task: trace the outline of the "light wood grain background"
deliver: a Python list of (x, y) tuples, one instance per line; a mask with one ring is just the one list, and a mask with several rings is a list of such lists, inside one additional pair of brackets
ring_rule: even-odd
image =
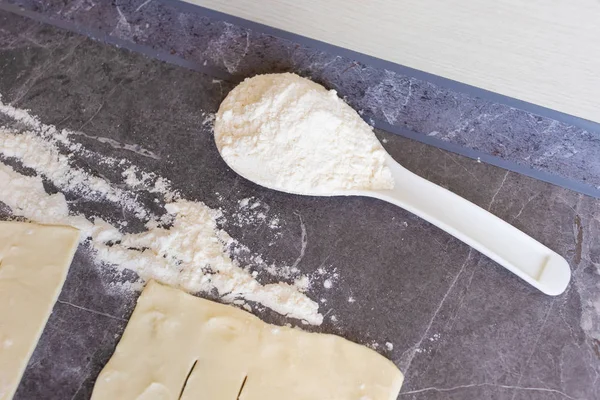
[(367, 0), (186, 0), (195, 4), (390, 61), (583, 118), (600, 122), (600, 0)]

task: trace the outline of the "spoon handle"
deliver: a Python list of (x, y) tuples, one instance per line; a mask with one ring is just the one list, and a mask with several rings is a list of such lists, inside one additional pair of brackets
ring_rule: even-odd
[(392, 171), (395, 181), (395, 189), (369, 192), (369, 196), (384, 200), (403, 208), (426, 220), (447, 232), (492, 259), (544, 293), (550, 295), (557, 295), (562, 293), (569, 283), (571, 272), (567, 261), (558, 254), (503, 220), (463, 198), (412, 173), (389, 157), (387, 164)]

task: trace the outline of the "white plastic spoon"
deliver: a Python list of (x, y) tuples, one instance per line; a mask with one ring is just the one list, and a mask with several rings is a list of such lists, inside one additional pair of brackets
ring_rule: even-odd
[[(350, 195), (374, 197), (399, 206), (430, 222), (474, 248), (548, 295), (558, 295), (567, 288), (570, 278), (570, 267), (564, 258), (506, 222), (463, 198), (418, 176), (401, 166), (381, 148), (370, 127), (344, 102), (337, 98), (336, 94), (309, 80), (293, 74), (266, 74), (247, 79), (231, 91), (220, 107), (215, 124), (215, 139), (222, 157), (233, 170), (248, 180), (272, 189), (302, 195), (329, 196)], [(388, 185), (381, 184), (384, 164), (390, 169), (395, 188), (388, 190), (343, 190), (338, 188), (358, 187), (363, 188), (392, 186), (387, 174)], [(330, 180), (343, 175), (345, 182), (332, 184)]]
[[(392, 172), (396, 184), (392, 190), (358, 190), (334, 192), (325, 196), (365, 196), (380, 199), (396, 205), (424, 219), (455, 237), (492, 259), (547, 295), (558, 295), (564, 292), (570, 280), (571, 273), (569, 265), (563, 257), (513, 226), (473, 203), (407, 170), (388, 155), (386, 164)], [(252, 181), (250, 176), (230, 165), (235, 172)], [(285, 191), (294, 194), (324, 196), (324, 193), (297, 193)], [(282, 188), (270, 188), (280, 191)]]

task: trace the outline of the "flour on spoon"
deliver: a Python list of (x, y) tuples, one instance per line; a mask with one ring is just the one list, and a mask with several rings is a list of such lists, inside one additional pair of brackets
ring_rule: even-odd
[(348, 105), (338, 97), (335, 90), (327, 90), (322, 86), (292, 73), (260, 75), (247, 79), (231, 91), (222, 103), (215, 119), (215, 139), (222, 157), (236, 172), (248, 179), (263, 186), (292, 193), (325, 195), (354, 190), (377, 190), (393, 188), (394, 182), (390, 171), (386, 165), (386, 153), (374, 134), (372, 128)]

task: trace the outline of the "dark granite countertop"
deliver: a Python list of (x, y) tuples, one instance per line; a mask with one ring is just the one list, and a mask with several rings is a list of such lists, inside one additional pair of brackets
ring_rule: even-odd
[[(282, 237), (266, 248), (264, 230), (224, 226), (232, 236), (251, 248), (259, 249), (269, 262), (292, 263), (298, 258), (302, 229), (306, 231), (307, 246), (298, 267), (307, 274), (326, 264), (335, 268), (340, 277), (329, 290), (317, 285), (308, 292), (310, 298), (326, 300), (321, 309), (327, 316), (323, 325), (307, 329), (338, 334), (364, 345), (380, 344), (375, 349), (393, 361), (407, 375), (400, 399), (600, 399), (600, 241), (600, 200), (380, 130), (376, 132), (390, 154), (410, 170), (457, 193), (506, 220), (567, 258), (573, 270), (573, 280), (565, 293), (555, 298), (543, 295), (495, 263), (430, 224), (390, 204), (367, 198), (320, 198), (293, 196), (263, 189), (235, 175), (220, 158), (213, 142), (210, 124), (202, 124), (237, 80), (216, 67), (192, 68), (167, 63), (0, 10), (0, 90), (2, 101), (31, 111), (45, 123), (87, 133), (77, 139), (97, 154), (126, 158), (171, 180), (185, 197), (234, 215), (240, 199), (256, 197), (281, 219)], [(133, 309), (137, 293), (111, 289), (112, 274), (95, 266), (86, 248), (78, 250), (65, 285), (18, 390), (16, 399), (89, 399), (97, 375), (111, 355)], [(76, 205), (78, 211), (111, 219), (113, 209), (84, 203)], [(231, 32), (213, 52), (226, 47), (244, 52), (246, 42)], [(88, 159), (80, 161), (94, 172), (119, 182), (103, 164)], [(245, 73), (265, 70), (258, 54), (246, 62)], [(149, 150), (153, 156), (96, 140), (103, 138)], [(385, 89), (379, 80), (362, 80), (362, 93)], [(285, 319), (264, 309), (257, 314), (271, 323), (286, 323)], [(240, 62), (222, 53), (219, 57), (228, 71)], [(327, 85), (328, 66), (322, 65), (320, 81)], [(121, 24), (119, 29), (141, 36), (130, 24)], [(92, 2), (82, 1), (79, 9), (93, 9)], [(0, 208), (4, 219), (11, 214)], [(59, 7), (51, 2), (41, 7)]]

